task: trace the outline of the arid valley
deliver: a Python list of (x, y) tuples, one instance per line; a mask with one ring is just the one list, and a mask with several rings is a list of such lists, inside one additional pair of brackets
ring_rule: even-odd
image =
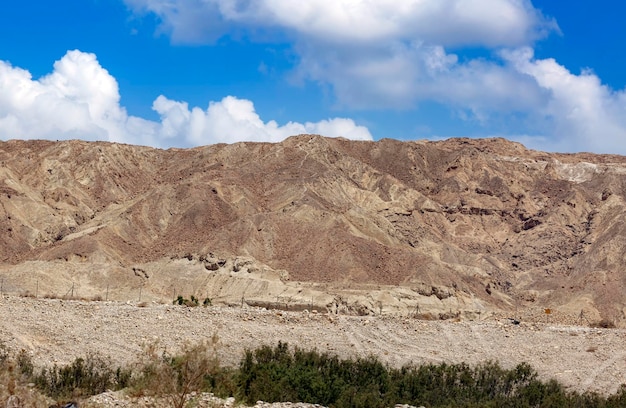
[[(98, 352), (118, 363), (130, 363), (149, 342), (174, 351), (186, 343), (217, 338), (220, 362), (236, 365), (245, 349), (281, 342), (349, 357), (374, 355), (390, 365), (497, 361), (505, 367), (528, 361), (544, 379), (554, 378), (572, 390), (612, 394), (626, 381), (626, 157), (588, 154), (553, 154), (530, 150), (503, 139), (454, 139), (438, 142), (359, 142), (302, 134), (278, 143), (242, 143), (170, 150), (97, 142), (8, 141), (0, 143), (0, 275), (2, 282), (0, 337), (10, 351), (26, 350), (39, 365), (64, 364), (87, 353)], [(174, 304), (177, 297), (200, 300), (197, 307)]]

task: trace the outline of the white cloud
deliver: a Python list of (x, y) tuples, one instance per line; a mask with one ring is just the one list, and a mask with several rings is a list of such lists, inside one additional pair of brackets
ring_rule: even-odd
[[(297, 77), (332, 85), (339, 105), (355, 108), (406, 108), (424, 100), (440, 102), (488, 125), (492, 116), (520, 114), (530, 125), (519, 133), (539, 135), (518, 137), (534, 147), (561, 151), (583, 150), (626, 153), (626, 90), (613, 91), (590, 71), (572, 73), (553, 59), (535, 59), (531, 46), (535, 40), (558, 28), (554, 22), (542, 16), (528, 0), (351, 0), (294, 2), (287, 0), (125, 0), (133, 10), (155, 13), (162, 21), (162, 29), (176, 41), (197, 42), (210, 41), (237, 30), (247, 30), (253, 37), (259, 29), (266, 37), (275, 29), (292, 38), (299, 60), (294, 72)], [(0, 138), (98, 139), (164, 147), (196, 145), (247, 140), (262, 141), (279, 141), (292, 134), (313, 133), (357, 139), (372, 139), (370, 132), (350, 119), (338, 118), (306, 123), (265, 121), (257, 114), (252, 101), (229, 96), (200, 108), (160, 96), (152, 103), (161, 120), (151, 121), (129, 115), (121, 105), (117, 81), (99, 63), (95, 55), (76, 51), (71, 51), (55, 63), (53, 73), (35, 80), (28, 71), (0, 61)], [(490, 58), (464, 60), (449, 49), (469, 44), (494, 52)]]
[(338, 52), (331, 55), (322, 49), (308, 49), (302, 53), (303, 58), (298, 75), (332, 85), (340, 105), (355, 108), (405, 108), (419, 101), (432, 100), (477, 112), (495, 110), (523, 111), (542, 103), (543, 92), (528, 75), (513, 70), (501, 63), (477, 59), (459, 63), (457, 55), (446, 53), (442, 46), (428, 46), (421, 43), (407, 44), (397, 43), (391, 46)]
[(212, 143), (242, 141), (267, 141), (276, 142), (296, 134), (311, 133), (334, 137), (341, 136), (352, 139), (363, 140), (372, 140), (372, 136), (365, 127), (356, 125), (352, 119), (338, 118), (320, 121), (316, 123), (308, 122), (303, 124), (292, 121), (280, 127), (275, 121), (263, 122), (257, 113), (251, 101), (230, 96), (225, 97), (219, 102), (211, 102), (207, 110), (203, 110), (197, 107), (189, 109), (187, 103), (170, 100), (163, 96), (159, 96), (153, 104), (153, 108), (161, 117), (161, 125), (156, 131), (165, 139), (174, 138), (178, 139), (185, 138), (192, 144), (197, 145), (207, 144), (208, 138)]
[(117, 82), (99, 64), (94, 55), (71, 50), (60, 60), (55, 63), (53, 73), (34, 82), (29, 72), (19, 68), (15, 68), (0, 60), (0, 133), (7, 136), (33, 138), (54, 138), (56, 134), (68, 137), (76, 137), (82, 132), (90, 135), (94, 138), (107, 138), (115, 141), (122, 136), (116, 124), (126, 115), (119, 105), (119, 96)]
[(553, 20), (547, 19), (526, 0), (334, 0), (308, 0), (304, 2), (289, 0), (125, 0), (126, 4), (137, 13), (152, 12), (162, 20), (162, 30), (170, 33), (174, 41), (187, 42), (212, 41), (231, 30), (234, 25), (255, 28), (278, 28), (292, 32), (295, 36), (330, 43), (380, 43), (390, 40), (419, 38), (430, 43), (447, 46), (460, 45), (516, 46), (531, 42), (558, 28)]
[(351, 108), (408, 108), (423, 100), (435, 100), (464, 106), (474, 110), (511, 105), (514, 110), (537, 102), (539, 89), (528, 87), (524, 77), (503, 67), (498, 63), (475, 60), (459, 62), (457, 55), (447, 52), (446, 48), (468, 46), (487, 48), (517, 47), (529, 44), (559, 29), (555, 21), (544, 16), (527, 0), (314, 0), (295, 2), (291, 0), (124, 0), (136, 14), (152, 13), (160, 19), (162, 32), (168, 33), (174, 42), (211, 42), (222, 36), (247, 31), (250, 36), (261, 41), (271, 41), (271, 31), (291, 39), (299, 60), (295, 69), (295, 78), (314, 81), (332, 86), (339, 106)]
[[(423, 101), (436, 101), (460, 112), (459, 116), (477, 120), (491, 133), (489, 126), (495, 120), (521, 125), (518, 138), (534, 147), (562, 151), (583, 150), (626, 153), (626, 91), (613, 91), (591, 72), (572, 73), (553, 59), (535, 59), (531, 48), (535, 41), (560, 30), (555, 20), (544, 16), (527, 0), (310, 0), (303, 2), (285, 0), (124, 0), (136, 14), (152, 13), (160, 19), (162, 32), (171, 36), (173, 42), (211, 42), (223, 36), (244, 32), (253, 40), (272, 42), (272, 32), (282, 41), (289, 39), (298, 58), (293, 74), (295, 78), (331, 86), (339, 106), (350, 108), (408, 109)], [(462, 49), (467, 46), (482, 49), (484, 58), (463, 58)]]
[(538, 107), (532, 114), (546, 122), (544, 129), (551, 136), (551, 140), (541, 142), (538, 146), (552, 150), (578, 151), (582, 150), (612, 153), (619, 152), (626, 153), (626, 90), (615, 91), (604, 85), (598, 77), (590, 71), (584, 71), (579, 75), (573, 74), (553, 59), (537, 60), (533, 58), (533, 50), (527, 47), (515, 50), (502, 52), (502, 56), (511, 64), (514, 69), (533, 78), (537, 85), (547, 92), (546, 104)]
[(218, 102), (210, 102), (208, 109), (189, 108), (187, 103), (172, 101), (161, 95), (154, 101), (153, 109), (159, 113), (161, 120), (156, 122), (129, 115), (121, 105), (117, 81), (98, 63), (96, 55), (72, 50), (54, 64), (54, 72), (35, 81), (28, 71), (15, 67), (4, 61), (0, 61), (0, 139), (20, 138), (69, 139), (74, 138), (132, 143), (164, 147), (177, 146), (184, 147), (222, 142), (251, 141), (279, 141), (291, 135), (302, 133), (318, 133), (328, 136), (341, 136), (358, 139), (372, 139), (366, 127), (356, 125), (351, 119), (335, 118), (313, 123), (302, 123), (290, 122), (280, 127), (275, 121), (264, 122), (255, 111), (252, 101), (229, 96)]

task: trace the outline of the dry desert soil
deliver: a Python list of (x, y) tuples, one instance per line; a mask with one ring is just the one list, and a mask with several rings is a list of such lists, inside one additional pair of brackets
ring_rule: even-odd
[(427, 321), (390, 315), (374, 316), (355, 316), (269, 310), (260, 308), (222, 307), (189, 307), (156, 303), (104, 302), (25, 298), (5, 295), (0, 300), (0, 338), (14, 351), (25, 349), (38, 365), (64, 364), (89, 353), (96, 353), (120, 364), (132, 363), (140, 354), (145, 345), (155, 342), (167, 351), (176, 352), (183, 344), (208, 340), (216, 333), (219, 339), (218, 351), (221, 363), (231, 365), (237, 364), (245, 349), (253, 349), (264, 344), (274, 345), (279, 341), (303, 348), (331, 352), (343, 357), (375, 355), (391, 366), (440, 362), (477, 364), (488, 360), (497, 361), (506, 368), (526, 361), (535, 368), (543, 379), (553, 378), (574, 390), (613, 393), (626, 381), (626, 330), (554, 324), (549, 321), (531, 323), (523, 321), (517, 326), (505, 318), (492, 315), (478, 321)]

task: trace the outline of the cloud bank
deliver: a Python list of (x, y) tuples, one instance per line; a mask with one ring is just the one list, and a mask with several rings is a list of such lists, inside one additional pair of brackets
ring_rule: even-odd
[[(609, 89), (592, 71), (573, 73), (553, 59), (535, 59), (532, 45), (549, 35), (560, 34), (558, 24), (535, 8), (529, 0), (350, 0), (294, 2), (290, 0), (124, 0), (136, 17), (152, 13), (160, 22), (159, 31), (171, 37), (173, 43), (212, 43), (221, 38), (236, 34), (240, 39), (242, 32), (254, 41), (268, 42), (289, 40), (298, 58), (291, 75), (302, 80), (313, 81), (332, 89), (338, 106), (348, 109), (412, 109), (424, 101), (434, 101), (448, 107), (459, 116), (483, 124), (486, 130), (495, 118), (514, 117), (520, 129), (509, 129), (506, 137), (522, 140), (527, 144), (538, 149), (572, 151), (626, 152), (626, 91)], [(482, 50), (482, 57), (466, 57), (462, 52), (467, 48)]]
[(19, 138), (24, 139), (73, 139), (102, 140), (163, 147), (186, 147), (224, 142), (228, 143), (240, 141), (279, 141), (289, 136), (302, 133), (318, 133), (328, 136), (341, 136), (352, 139), (371, 140), (372, 136), (366, 127), (356, 125), (352, 119), (338, 118), (304, 123), (290, 122), (282, 126), (274, 121), (264, 122), (256, 112), (252, 101), (228, 96), (217, 102), (210, 102), (208, 108), (189, 107), (187, 103), (171, 100), (161, 94), (154, 102), (153, 109), (160, 115), (160, 122), (152, 121), (127, 114), (126, 110), (121, 106), (118, 82), (99, 63), (95, 55), (74, 50), (55, 62), (53, 73), (35, 80), (28, 71), (0, 60), (0, 138), (5, 139)]
[(542, 37), (558, 27), (554, 21), (545, 17), (527, 0), (379, 0), (373, 1), (351, 0), (309, 0), (305, 2), (294, 2), (290, 0), (124, 0), (135, 13), (153, 13), (161, 19), (163, 31), (169, 33), (175, 42), (199, 42), (214, 41), (237, 26), (258, 28), (275, 27), (292, 33), (294, 37), (335, 44), (378, 43), (393, 40), (410, 40), (418, 38), (426, 42), (449, 46), (485, 44), (491, 46), (518, 46)]
[[(526, 46), (558, 29), (556, 22), (543, 16), (528, 0), (350, 0), (294, 2), (290, 0), (247, 0), (234, 2), (230, 0), (124, 0), (137, 15), (152, 13), (160, 20), (160, 31), (171, 36), (174, 43), (211, 43), (224, 36), (245, 31), (251, 37), (260, 41), (272, 41), (272, 32), (276, 33), (277, 39), (288, 38), (299, 58), (295, 71), (297, 78), (332, 85), (339, 105), (351, 108), (406, 108), (421, 100), (456, 101), (463, 105), (474, 103), (491, 107), (501, 106), (503, 101), (518, 101), (512, 95), (525, 87), (523, 77), (504, 68), (500, 64), (478, 60), (459, 62), (459, 57), (446, 50), (466, 46), (487, 48)], [(502, 91), (499, 86), (505, 82), (512, 83), (511, 89)], [(525, 95), (524, 103), (534, 103), (535, 95)], [(479, 95), (489, 96), (478, 103)]]

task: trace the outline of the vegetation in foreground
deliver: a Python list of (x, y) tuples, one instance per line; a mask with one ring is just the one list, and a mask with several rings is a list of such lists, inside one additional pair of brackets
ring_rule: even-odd
[(152, 396), (167, 399), (170, 406), (180, 408), (193, 405), (192, 393), (211, 392), (221, 397), (234, 396), (241, 402), (252, 404), (259, 400), (270, 402), (286, 401), (315, 403), (331, 407), (391, 407), (398, 404), (432, 407), (626, 407), (626, 385), (617, 394), (607, 397), (592, 393), (581, 394), (567, 390), (554, 380), (543, 382), (528, 364), (523, 363), (510, 370), (501, 368), (497, 363), (490, 362), (474, 367), (463, 364), (450, 364), (407, 366), (397, 369), (386, 366), (374, 357), (351, 359), (341, 359), (334, 355), (290, 347), (285, 343), (246, 351), (237, 369), (220, 366), (216, 352), (217, 340), (215, 336), (210, 342), (184, 346), (180, 354), (172, 355), (159, 350), (158, 344), (148, 345), (139, 361), (128, 367), (113, 367), (108, 360), (94, 355), (78, 358), (67, 366), (36, 369), (27, 353), (23, 351), (13, 357), (0, 345), (0, 405), (5, 404), (12, 395), (18, 397), (24, 406), (48, 406), (51, 401), (61, 402), (84, 399), (108, 390), (126, 389), (133, 396)]

